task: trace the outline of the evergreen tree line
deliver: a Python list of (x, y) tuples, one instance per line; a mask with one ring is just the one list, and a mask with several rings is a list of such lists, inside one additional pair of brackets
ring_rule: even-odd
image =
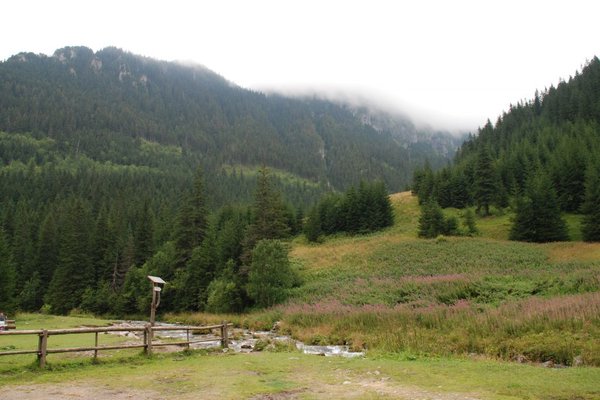
[(569, 239), (561, 212), (583, 213), (582, 235), (585, 241), (599, 241), (597, 210), (600, 206), (598, 171), (600, 167), (600, 61), (596, 56), (575, 76), (541, 93), (536, 92), (533, 100), (519, 103), (501, 116), (494, 125), (489, 121), (463, 144), (452, 165), (435, 172), (426, 164), (414, 173), (412, 189), (423, 205), (433, 201), (443, 208), (450, 207), (463, 208), (474, 205), (481, 216), (489, 215), (493, 207), (500, 209), (511, 207), (516, 213), (511, 239), (540, 242)]
[(384, 185), (382, 181), (371, 183), (361, 181), (358, 189), (354, 187), (349, 188), (344, 194), (331, 194), (325, 197), (309, 211), (305, 225), (304, 231), (308, 240), (312, 242), (318, 241), (322, 235), (329, 235), (341, 232), (352, 234), (359, 234), (373, 232), (393, 225), (393, 211), (390, 200)]
[[(78, 309), (98, 314), (127, 315), (146, 314), (150, 301), (148, 275), (158, 275), (168, 282), (163, 293), (161, 311), (176, 311), (240, 312), (250, 307), (267, 307), (285, 300), (288, 289), (300, 283), (288, 258), (286, 241), (303, 231), (308, 233), (315, 220), (287, 205), (268, 170), (264, 167), (257, 176), (252, 206), (230, 205), (213, 212), (209, 210), (207, 191), (202, 173), (198, 170), (189, 188), (178, 197), (178, 208), (163, 215), (155, 209), (159, 205), (142, 196), (136, 201), (106, 201), (97, 206), (86, 198), (70, 194), (60, 197), (40, 210), (30, 207), (22, 198), (11, 212), (3, 213), (3, 224), (0, 228), (0, 294), (0, 308), (7, 311), (20, 310), (49, 312), (63, 314)], [(311, 212), (327, 212), (327, 218), (319, 233), (334, 233), (333, 228), (352, 233), (366, 233), (393, 224), (391, 205), (383, 184), (362, 182), (358, 189), (352, 188), (345, 193), (324, 198)]]
[(253, 305), (264, 307), (282, 300), (286, 289), (297, 282), (287, 259), (287, 247), (279, 239), (285, 239), (302, 231), (302, 215), (284, 203), (267, 170), (263, 168), (258, 177), (253, 207), (229, 206), (210, 214), (203, 178), (197, 173), (190, 192), (180, 199), (178, 209), (163, 216), (156, 212), (152, 202), (141, 200), (132, 203), (115, 201), (102, 204), (98, 210), (85, 198), (72, 195), (56, 200), (41, 211), (31, 208), (23, 200), (18, 203), (14, 214), (4, 213), (3, 223), (0, 227), (0, 260), (2, 273), (0, 277), (0, 309), (42, 310), (64, 314), (75, 308), (101, 314), (134, 314), (147, 313), (149, 285), (146, 277), (151, 274), (160, 276), (169, 282), (163, 297), (162, 310), (189, 310), (240, 311)]

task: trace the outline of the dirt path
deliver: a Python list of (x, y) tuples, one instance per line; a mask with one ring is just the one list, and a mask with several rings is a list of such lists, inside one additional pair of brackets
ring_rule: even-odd
[(112, 389), (103, 387), (81, 384), (67, 384), (53, 385), (47, 384), (4, 387), (0, 398), (3, 400), (52, 400), (75, 399), (114, 400), (142, 399), (153, 400), (165, 399), (156, 392), (141, 390), (119, 389)]
[[(480, 400), (470, 394), (427, 391), (419, 388), (398, 385), (384, 377), (382, 378), (370, 378), (353, 381), (349, 380), (333, 384), (329, 384), (318, 382), (308, 387), (303, 387), (281, 392), (263, 394), (250, 397), (251, 400), (276, 400), (309, 399), (334, 399), (338, 398), (351, 399), (376, 398), (438, 400)], [(207, 393), (201, 390), (193, 392), (164, 395), (154, 391), (123, 388), (118, 389), (80, 383), (66, 383), (58, 385), (44, 384), (7, 387), (3, 388), (1, 400), (53, 400), (76, 399), (113, 400), (146, 399), (151, 400), (176, 400), (201, 399), (206, 398)], [(212, 388), (210, 398), (232, 398), (219, 396), (218, 392)], [(241, 399), (244, 397), (232, 397)]]

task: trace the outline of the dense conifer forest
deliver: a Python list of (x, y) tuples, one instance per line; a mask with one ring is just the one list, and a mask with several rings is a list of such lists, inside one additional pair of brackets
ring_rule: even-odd
[[(237, 311), (264, 299), (263, 294), (246, 292), (255, 248), (261, 240), (286, 239), (301, 232), (305, 213), (324, 195), (380, 178), (379, 193), (401, 190), (408, 185), (414, 168), (428, 158), (434, 166), (443, 166), (458, 140), (439, 134), (419, 137), (414, 130), (406, 137), (367, 122), (365, 111), (318, 99), (294, 99), (254, 92), (238, 87), (203, 67), (157, 61), (110, 48), (95, 52), (82, 46), (58, 49), (52, 57), (24, 52), (0, 63), (0, 188), (0, 308), (65, 313), (77, 308), (99, 313), (128, 314), (145, 311), (148, 305), (140, 300), (147, 290), (144, 274), (153, 273), (168, 279), (170, 294), (162, 305), (163, 309)], [(271, 243), (261, 245), (260, 257), (279, 256), (287, 250)], [(353, 233), (376, 229), (372, 226), (344, 229)], [(296, 284), (292, 278), (285, 285)]]
[(464, 143), (458, 152), (452, 165), (436, 171), (428, 164), (414, 173), (413, 189), (423, 205), (433, 202), (444, 208), (474, 206), (482, 216), (510, 207), (516, 212), (510, 238), (516, 240), (539, 242), (567, 240), (568, 236), (560, 213), (583, 213), (582, 234), (585, 241), (599, 241), (600, 175), (600, 60), (595, 57), (573, 76), (541, 92), (536, 92), (533, 99), (515, 104), (493, 124), (489, 121)]

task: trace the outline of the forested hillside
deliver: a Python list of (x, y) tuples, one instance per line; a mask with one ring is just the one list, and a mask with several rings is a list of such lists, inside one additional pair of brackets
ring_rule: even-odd
[[(204, 280), (181, 290), (179, 299), (163, 306), (179, 309), (195, 309), (207, 306), (207, 285), (218, 278), (231, 258), (231, 275), (218, 281), (227, 285), (237, 275), (248, 278), (241, 266), (249, 267), (251, 247), (247, 241), (257, 217), (256, 208), (247, 208), (254, 201), (263, 166), (268, 167), (271, 189), (279, 194), (277, 218), (284, 219), (285, 234), (255, 236), (253, 244), (262, 238), (276, 238), (298, 233), (303, 213), (325, 193), (345, 190), (363, 180), (381, 180), (390, 192), (407, 186), (414, 167), (429, 158), (433, 165), (443, 165), (455, 149), (456, 139), (431, 141), (432, 134), (418, 135), (411, 123), (405, 136), (388, 129), (376, 129), (348, 106), (317, 99), (295, 99), (253, 92), (239, 87), (203, 67), (158, 61), (109, 48), (96, 52), (82, 46), (58, 49), (52, 57), (24, 52), (0, 63), (0, 264), (0, 308), (36, 310), (46, 304), (55, 312), (66, 312), (78, 306), (96, 312), (134, 312), (140, 308), (135, 297), (144, 283), (139, 272), (145, 263), (153, 262), (146, 270), (183, 282), (193, 274), (203, 274)], [(195, 242), (185, 244), (186, 219), (192, 210), (207, 221)], [(189, 207), (189, 196), (202, 196), (202, 212)], [(247, 299), (237, 297), (229, 309), (241, 309)], [(201, 176), (202, 192), (194, 185), (194, 174)]]
[[(444, 156), (420, 143), (413, 152), (411, 146), (419, 141), (419, 135), (399, 144), (388, 131), (376, 130), (354, 115), (350, 109), (327, 101), (315, 100), (297, 100), (274, 95), (268, 96), (238, 87), (205, 68), (158, 61), (133, 55), (114, 48), (108, 48), (95, 53), (85, 47), (58, 49), (53, 57), (22, 53), (0, 64), (0, 130), (9, 133), (27, 133), (38, 139), (53, 139), (63, 154), (87, 156), (97, 161), (162, 167), (147, 150), (163, 150), (186, 159), (212, 166), (266, 166), (287, 171), (304, 179), (342, 190), (362, 179), (383, 179), (390, 190), (401, 190), (409, 181), (413, 167), (428, 158), (441, 165)], [(11, 161), (12, 153), (1, 155), (6, 163)], [(448, 148), (441, 151), (453, 153), (453, 144), (449, 143)]]
[[(515, 104), (493, 124), (489, 121), (462, 145), (452, 166), (434, 173), (428, 165), (415, 173), (413, 188), (423, 204), (433, 199), (443, 207), (465, 207), (474, 204), (482, 215), (488, 215), (493, 207), (501, 209), (510, 205), (517, 214), (516, 221), (511, 237), (518, 240), (542, 241), (567, 239), (563, 224), (558, 220), (560, 212), (584, 213), (584, 239), (589, 240), (600, 240), (597, 214), (600, 193), (600, 60), (595, 57), (573, 76), (542, 92), (537, 92), (532, 100)], [(554, 220), (549, 226), (543, 226), (538, 222)]]

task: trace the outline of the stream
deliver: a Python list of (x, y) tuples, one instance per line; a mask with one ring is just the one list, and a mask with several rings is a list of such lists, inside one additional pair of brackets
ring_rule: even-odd
[[(274, 347), (278, 344), (285, 345), (291, 345), (305, 354), (310, 354), (324, 356), (338, 356), (351, 358), (364, 356), (364, 352), (354, 352), (350, 351), (349, 346), (339, 345), (307, 345), (286, 335), (281, 335), (274, 331), (252, 331), (245, 329), (234, 328), (229, 331), (230, 347), (233, 351), (243, 353), (256, 351), (260, 351), (270, 346)], [(190, 341), (201, 340), (203, 342), (191, 343), (189, 348), (196, 349), (204, 349), (217, 348), (221, 346), (220, 336), (218, 334), (210, 333), (197, 334), (190, 332)], [(162, 338), (169, 339), (186, 340), (188, 336), (185, 331), (177, 330), (156, 331), (155, 336), (158, 340)], [(146, 325), (147, 321), (121, 321), (112, 325), (116, 327), (142, 327)], [(144, 335), (140, 332), (110, 332), (112, 334), (139, 339)], [(172, 326), (174, 328), (181, 325), (176, 324), (162, 323), (156, 323), (157, 326), (166, 327)]]

